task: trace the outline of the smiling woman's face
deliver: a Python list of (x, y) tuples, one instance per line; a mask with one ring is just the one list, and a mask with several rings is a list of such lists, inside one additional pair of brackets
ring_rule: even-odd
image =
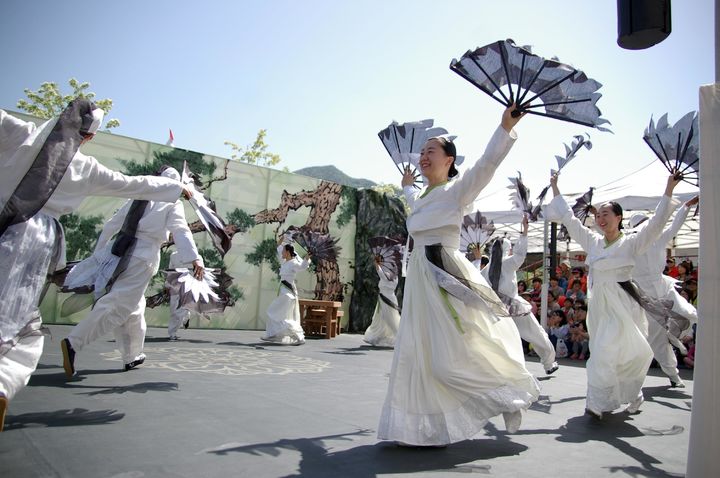
[(441, 176), (447, 178), (448, 172), (453, 161), (453, 156), (447, 156), (440, 142), (436, 139), (429, 139), (422, 149), (419, 162), (421, 172), (426, 178)]
[(610, 205), (604, 205), (599, 208), (595, 217), (595, 224), (602, 230), (605, 235), (610, 234), (619, 230), (619, 225), (622, 219), (622, 215), (616, 215)]

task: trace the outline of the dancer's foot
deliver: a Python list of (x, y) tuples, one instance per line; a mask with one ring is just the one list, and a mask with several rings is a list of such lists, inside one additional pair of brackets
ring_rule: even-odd
[(508, 433), (515, 433), (519, 430), (522, 420), (522, 414), (520, 410), (513, 412), (503, 412), (503, 418), (505, 422), (506, 429)]
[(602, 420), (603, 416), (603, 412), (592, 409), (588, 407), (588, 408), (585, 409), (585, 414), (590, 416), (598, 420)]
[(190, 319), (188, 318), (183, 321), (183, 327), (184, 329), (188, 329), (190, 321)]
[(584, 354), (580, 354), (578, 358), (580, 360), (585, 360), (586, 358)]
[(141, 353), (137, 358), (129, 363), (124, 364), (124, 371), (128, 371), (144, 363), (146, 357), (144, 353)]
[(176, 335), (172, 335), (168, 337), (168, 340), (171, 341), (177, 341), (179, 337)]
[(579, 354), (575, 353), (570, 356), (570, 359), (574, 360), (578, 359), (578, 355)]
[(680, 375), (675, 375), (677, 376), (670, 377), (670, 388), (685, 388), (686, 386), (684, 382), (679, 376)]
[(6, 411), (8, 407), (9, 403), (8, 399), (3, 395), (0, 394), (0, 432), (2, 432), (4, 427), (4, 423)]
[(626, 411), (631, 414), (635, 414), (639, 413), (640, 406), (641, 406), (644, 401), (644, 398), (642, 394), (641, 394), (627, 406)]
[(558, 366), (557, 362), (554, 362), (549, 369), (546, 369), (546, 374), (549, 375), (553, 374), (555, 372), (559, 369), (559, 364)]
[(72, 378), (76, 373), (75, 367), (74, 366), (75, 352), (68, 338), (66, 338), (61, 341), (61, 348), (63, 356), (63, 366), (65, 374), (68, 379)]
[(395, 443), (397, 447), (410, 448), (420, 449), (422, 448), (429, 449), (433, 449), (446, 448), (448, 444), (436, 445), (414, 445), (403, 442), (397, 441)]

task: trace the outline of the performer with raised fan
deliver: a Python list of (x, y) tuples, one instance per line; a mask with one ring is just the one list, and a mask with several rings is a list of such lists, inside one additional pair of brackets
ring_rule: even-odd
[(555, 350), (546, 332), (542, 327), (532, 312), (532, 306), (518, 294), (516, 273), (525, 260), (527, 249), (528, 217), (523, 215), (521, 234), (514, 246), (505, 238), (497, 238), (492, 245), (489, 265), (481, 272), (506, 306), (517, 328), (522, 339), (530, 343), (539, 356), (545, 371), (548, 375), (558, 370), (558, 365), (555, 359)]
[(679, 176), (671, 175), (668, 179), (664, 194), (653, 217), (640, 233), (625, 235), (622, 230), (622, 207), (616, 202), (606, 203), (597, 209), (596, 224), (603, 234), (596, 233), (583, 225), (560, 193), (557, 183), (559, 175), (553, 174), (551, 180), (554, 198), (544, 209), (547, 218), (564, 224), (570, 235), (588, 253), (586, 261), (590, 268), (588, 287), (589, 294), (587, 324), (590, 341), (590, 358), (587, 363), (587, 378), (588, 382), (586, 408), (588, 413), (601, 420), (604, 412), (610, 412), (627, 403), (626, 412), (637, 413), (643, 401), (642, 385), (652, 358), (652, 351), (647, 341), (648, 324), (638, 292), (630, 280), (636, 257), (648, 250), (661, 234), (664, 226), (674, 208), (675, 201), (672, 197), (672, 192), (680, 180)]
[[(685, 385), (679, 375), (677, 359), (671, 342), (685, 349), (679, 341), (679, 335), (697, 321), (697, 310), (681, 296), (675, 288), (676, 281), (662, 273), (666, 263), (665, 249), (667, 245), (677, 234), (688, 216), (689, 209), (699, 201), (699, 197), (695, 196), (679, 208), (672, 222), (644, 254), (636, 256), (632, 276), (643, 292), (654, 298), (671, 300), (672, 304), (668, 313), (660, 317), (648, 312), (648, 342), (661, 369), (669, 378), (671, 387), (685, 388)], [(631, 215), (629, 226), (638, 234), (647, 224), (648, 216), (641, 213)]]
[(297, 273), (308, 268), (310, 264), (311, 253), (309, 251), (305, 259), (300, 258), (286, 235), (281, 235), (278, 241), (277, 253), (281, 264), (280, 269), (280, 285), (277, 297), (272, 301), (267, 310), (267, 320), (265, 333), (261, 338), (262, 340), (286, 345), (300, 345), (306, 342), (301, 324), (298, 295), (295, 279)]
[(460, 225), (475, 199), (492, 178), (493, 174), (512, 146), (516, 137), (513, 128), (522, 115), (512, 116), (513, 106), (505, 109), (501, 124), (492, 136), (484, 154), (466, 173), (460, 176), (455, 166), (456, 145), (442, 137), (429, 139), (422, 148), (419, 165), (428, 186), (419, 191), (413, 188), (415, 178), (408, 167), (401, 183), (411, 212), (407, 220), (407, 228), (415, 243), (408, 265), (399, 332), (397, 336), (388, 389), (378, 429), (378, 437), (403, 445), (422, 446), (442, 446), (469, 438), (479, 432), (490, 418), (502, 414), (509, 432), (518, 431), (522, 418), (521, 411), (527, 409), (538, 396), (538, 383), (526, 369), (519, 335), (503, 304), (478, 271), (459, 249)]

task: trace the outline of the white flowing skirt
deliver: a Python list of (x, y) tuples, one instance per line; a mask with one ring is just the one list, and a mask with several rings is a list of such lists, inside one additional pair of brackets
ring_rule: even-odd
[(21, 330), (39, 317), (39, 304), (48, 273), (53, 272), (55, 267), (61, 259), (63, 239), (62, 230), (59, 224), (54, 218), (42, 213), (38, 213), (27, 221), (10, 226), (0, 238), (0, 299), (2, 303), (0, 307), (0, 353), (4, 353), (15, 345)]
[(653, 355), (647, 340), (648, 326), (644, 310), (615, 282), (601, 282), (593, 284), (588, 303), (587, 325), (590, 339), (589, 344), (591, 356), (587, 363), (587, 407), (595, 411), (604, 412), (611, 411), (638, 398)]
[(285, 286), (281, 285), (279, 294), (271, 303), (268, 307), (267, 312), (268, 319), (266, 325), (266, 329), (263, 340), (285, 344), (296, 344), (304, 342), (304, 334), (300, 322), (299, 304), (297, 298)]
[[(439, 289), (422, 248), (418, 248), (411, 256), (405, 286), (405, 292), (399, 331), (396, 340), (388, 390), (379, 425), (378, 438), (416, 445), (442, 445), (467, 439), (478, 433), (490, 418), (505, 412), (515, 412), (528, 408), (538, 395), (539, 389), (536, 381), (526, 368), (520, 338), (516, 327), (510, 318), (498, 319), (488, 307), (472, 308), (451, 296), (447, 297), (457, 313), (463, 333), (459, 330)], [(466, 278), (478, 283), (486, 283), (478, 271), (458, 250), (445, 248), (445, 253)]]
[(376, 307), (371, 324), (366, 330), (364, 336), (364, 341), (372, 345), (382, 347), (393, 347), (399, 327), (400, 319), (400, 313), (394, 308), (386, 304), (382, 299), (378, 299)]

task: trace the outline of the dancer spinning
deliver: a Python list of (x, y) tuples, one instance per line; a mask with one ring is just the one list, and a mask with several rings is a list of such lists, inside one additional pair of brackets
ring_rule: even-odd
[(400, 316), (398, 301), (395, 293), (398, 283), (398, 274), (392, 274), (390, 278), (380, 266), (381, 257), (376, 256), (375, 261), (376, 271), (379, 277), (379, 295), (375, 310), (371, 324), (366, 330), (364, 336), (364, 341), (372, 345), (382, 347), (394, 347), (395, 341), (399, 326)]
[[(672, 300), (673, 304), (672, 310), (688, 320), (679, 328), (684, 329), (697, 322), (697, 313), (694, 307), (681, 296), (675, 288), (676, 280), (662, 274), (666, 263), (665, 250), (668, 243), (675, 237), (685, 221), (689, 212), (689, 208), (698, 203), (700, 197), (696, 196), (679, 208), (672, 223), (649, 248), (645, 253), (636, 257), (632, 276), (642, 290), (651, 297), (655, 298)], [(685, 388), (685, 384), (680, 377), (677, 365), (677, 359), (670, 341), (670, 331), (660, 324), (666, 321), (667, 317), (652, 317), (648, 318), (648, 341), (654, 356), (663, 371), (669, 378), (671, 387)], [(633, 215), (630, 219), (629, 226), (639, 233), (645, 226), (649, 216), (639, 213)], [(678, 330), (673, 332), (679, 335), (683, 330)]]
[(653, 356), (647, 341), (647, 318), (637, 299), (638, 295), (630, 280), (635, 258), (646, 251), (659, 236), (672, 211), (672, 191), (680, 180), (673, 176), (669, 176), (665, 191), (654, 216), (640, 233), (626, 236), (622, 231), (622, 207), (614, 202), (604, 204), (596, 211), (596, 226), (602, 230), (602, 236), (587, 228), (577, 219), (561, 194), (557, 185), (558, 177), (555, 173), (551, 178), (551, 186), (555, 197), (545, 209), (548, 219), (562, 221), (571, 237), (582, 246), (587, 255), (586, 263), (591, 267), (588, 285), (589, 296), (587, 321), (591, 357), (587, 363), (587, 376), (588, 382), (586, 410), (600, 420), (603, 413), (615, 410), (624, 403), (628, 403), (626, 411), (636, 413), (644, 400), (641, 387)]
[(415, 246), (410, 258), (406, 279), (400, 326), (396, 341), (388, 389), (378, 429), (378, 437), (404, 444), (423, 446), (441, 446), (466, 439), (478, 433), (490, 418), (503, 413), (508, 431), (515, 432), (521, 423), (521, 410), (527, 409), (539, 394), (537, 382), (526, 369), (519, 335), (513, 323), (500, 317), (508, 317), (505, 307), (477, 270), (458, 249), (462, 218), (508, 152), (516, 137), (512, 129), (520, 118), (512, 118), (512, 106), (504, 111), (501, 125), (494, 133), (484, 154), (473, 167), (458, 179), (449, 180), (458, 175), (454, 162), (456, 153), (454, 144), (441, 137), (427, 140), (418, 163), (429, 185), (419, 194), (412, 189), (414, 178), (408, 168), (401, 183), (412, 212), (406, 222)]
[(500, 298), (506, 305), (522, 339), (530, 343), (539, 356), (547, 375), (551, 374), (558, 370), (559, 366), (555, 360), (555, 350), (547, 334), (533, 314), (531, 305), (518, 295), (516, 271), (523, 265), (527, 252), (528, 217), (523, 215), (521, 234), (514, 248), (506, 238), (497, 239), (493, 245), (489, 265), (481, 271)]
[[(181, 255), (181, 262), (193, 263), (195, 277), (199, 280), (203, 278), (204, 267), (186, 220), (182, 203), (178, 200), (170, 202), (127, 201), (104, 226), (92, 256), (79, 264), (68, 274), (65, 285), (71, 287), (73, 282), (80, 284), (94, 283), (96, 297), (104, 293), (96, 302), (88, 316), (75, 326), (69, 336), (61, 342), (65, 374), (69, 378), (75, 375), (75, 356), (87, 345), (112, 330), (126, 371), (145, 362), (143, 350), (146, 328), (144, 313), (146, 304), (144, 293), (152, 277), (157, 273), (160, 260), (160, 248), (171, 233)], [(173, 168), (167, 167), (162, 171), (161, 176), (180, 182), (180, 174)], [(117, 233), (115, 241), (109, 241)]]
[(268, 318), (265, 333), (260, 339), (265, 341), (288, 345), (300, 345), (305, 343), (303, 330), (300, 321), (299, 303), (295, 279), (296, 273), (309, 267), (311, 254), (307, 253), (307, 257), (303, 260), (298, 256), (293, 247), (282, 235), (278, 241), (277, 253), (281, 262), (280, 271), (281, 284), (277, 296), (268, 307), (267, 312)]
[(0, 296), (3, 305), (0, 309), (0, 431), (9, 400), (26, 385), (37, 364), (43, 349), (44, 338), (40, 330), (42, 324), (39, 307), (47, 274), (64, 267), (64, 234), (57, 218), (76, 209), (87, 195), (129, 197), (170, 201), (179, 197), (183, 189), (179, 182), (163, 178), (145, 176), (131, 177), (107, 169), (92, 158), (77, 151), (81, 144), (92, 139), (102, 122), (103, 112), (90, 101), (80, 99), (72, 101), (59, 117), (36, 127), (34, 123), (22, 121), (0, 110), (0, 163), (4, 172), (0, 177), (0, 202), (3, 206), (0, 219)]

